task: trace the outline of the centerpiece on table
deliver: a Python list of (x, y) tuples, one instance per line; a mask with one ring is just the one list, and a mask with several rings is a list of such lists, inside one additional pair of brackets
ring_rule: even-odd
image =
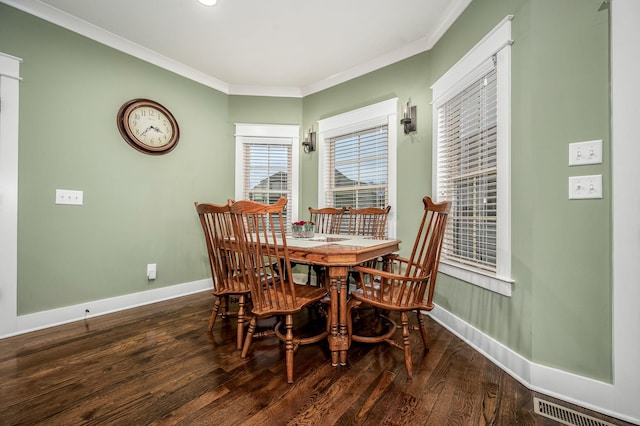
[(310, 221), (309, 222), (305, 221), (297, 221), (292, 224), (292, 233), (293, 237), (302, 238), (309, 238), (314, 236), (314, 222)]

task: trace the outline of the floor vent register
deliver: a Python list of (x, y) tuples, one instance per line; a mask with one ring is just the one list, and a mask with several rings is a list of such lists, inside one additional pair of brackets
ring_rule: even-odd
[(534, 397), (534, 412), (540, 415), (554, 420), (562, 424), (572, 426), (616, 426), (610, 423), (584, 414), (567, 408), (557, 404)]

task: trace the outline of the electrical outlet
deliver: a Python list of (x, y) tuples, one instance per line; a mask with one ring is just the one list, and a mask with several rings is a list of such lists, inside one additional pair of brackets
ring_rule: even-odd
[(577, 176), (569, 177), (569, 199), (598, 199), (603, 198), (602, 185), (602, 175), (590, 175), (586, 176)]
[(147, 267), (147, 276), (148, 280), (155, 280), (156, 278), (157, 271), (156, 266), (156, 264), (148, 264)]
[(56, 204), (73, 205), (83, 205), (83, 191), (70, 190), (56, 189), (56, 198), (55, 200)]
[(593, 164), (600, 164), (603, 162), (602, 149), (602, 140), (595, 140), (591, 141), (578, 142), (569, 144), (569, 166)]

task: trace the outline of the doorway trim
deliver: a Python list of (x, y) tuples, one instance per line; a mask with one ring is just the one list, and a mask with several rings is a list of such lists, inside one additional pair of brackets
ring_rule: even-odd
[(17, 212), (18, 190), (18, 127), (19, 83), (20, 79), (19, 70), (22, 59), (0, 52), (0, 210), (0, 269), (0, 335), (13, 334), (17, 329)]

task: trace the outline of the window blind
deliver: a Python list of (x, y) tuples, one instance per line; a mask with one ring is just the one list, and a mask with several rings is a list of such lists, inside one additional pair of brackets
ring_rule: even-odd
[(439, 198), (453, 201), (443, 246), (442, 258), (485, 272), (496, 273), (497, 235), (497, 72), (492, 69), (438, 108), (438, 158), (437, 177)]
[(338, 136), (328, 139), (328, 158), (325, 175), (325, 206), (339, 207), (346, 207), (350, 206), (355, 208), (374, 207), (385, 208), (389, 203), (388, 127), (384, 125), (369, 129)]
[[(289, 201), (292, 197), (292, 156), (291, 140), (279, 138), (260, 138), (244, 137), (243, 142), (243, 166), (244, 198), (267, 204), (273, 204), (281, 197), (286, 197)], [(291, 222), (289, 204), (285, 208), (285, 224)]]

